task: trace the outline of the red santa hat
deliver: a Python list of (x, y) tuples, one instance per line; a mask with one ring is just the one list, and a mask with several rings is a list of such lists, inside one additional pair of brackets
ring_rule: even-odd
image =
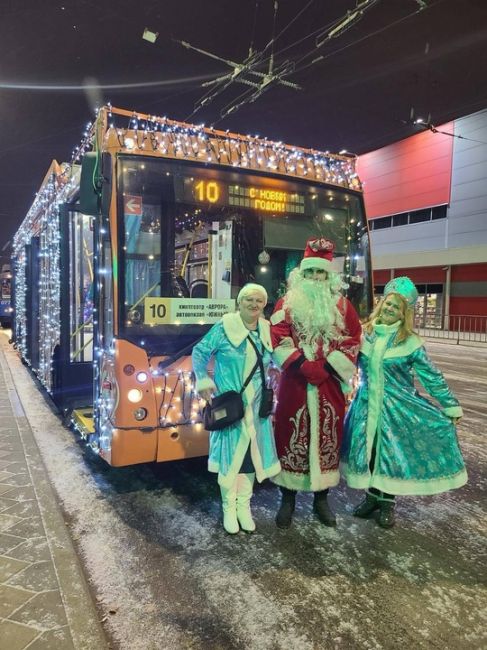
[(335, 246), (333, 242), (325, 238), (312, 238), (307, 241), (303, 259), (300, 264), (300, 270), (303, 271), (307, 269), (321, 269), (326, 271), (330, 269), (333, 257), (333, 253)]

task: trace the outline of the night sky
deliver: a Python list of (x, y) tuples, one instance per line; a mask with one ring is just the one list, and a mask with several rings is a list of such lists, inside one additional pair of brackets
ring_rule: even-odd
[[(230, 67), (180, 46), (177, 38), (239, 63), (246, 58), (252, 41), (255, 50), (263, 50), (273, 35), (274, 0), (64, 0), (0, 0), (0, 120), (2, 137), (0, 143), (0, 249), (5, 247), (27, 212), (52, 159), (68, 162), (87, 122), (93, 118), (93, 104), (109, 101), (115, 106), (186, 120), (191, 115), (195, 102), (203, 95), (202, 80), (228, 73)], [(275, 30), (276, 36), (295, 19), (274, 44), (275, 66), (295, 64), (295, 72), (285, 78), (302, 86), (300, 92), (283, 86), (273, 87), (256, 100), (221, 121), (220, 110), (246, 89), (234, 83), (211, 104), (191, 117), (191, 121), (243, 133), (266, 135), (271, 139), (322, 150), (366, 152), (415, 133), (419, 129), (409, 121), (412, 106), (416, 117), (430, 117), (434, 125), (487, 107), (487, 0), (379, 0), (350, 30), (316, 50), (315, 36), (364, 0), (279, 0)], [(144, 28), (159, 33), (155, 44), (142, 39)], [(82, 86), (88, 83), (102, 88), (87, 92)], [(2, 263), (9, 258), (8, 246), (2, 253)], [(307, 65), (320, 55), (325, 58), (315, 64)], [(105, 87), (112, 85), (127, 85), (125, 89)]]

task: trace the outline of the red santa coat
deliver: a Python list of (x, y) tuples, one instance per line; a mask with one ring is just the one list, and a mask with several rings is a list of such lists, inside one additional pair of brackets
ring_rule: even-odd
[[(343, 316), (344, 326), (337, 338), (329, 343), (326, 351), (321, 344), (315, 352), (300, 340), (292, 322), (291, 314), (283, 309), (283, 298), (278, 301), (271, 319), (271, 335), (275, 359), (282, 371), (279, 386), (277, 407), (275, 417), (275, 434), (277, 451), (283, 471), (271, 479), (274, 483), (294, 490), (319, 491), (339, 483), (339, 454), (342, 437), (345, 402), (344, 392), (353, 376), (361, 339), (361, 326), (356, 311), (346, 298), (339, 298), (338, 307)], [(293, 365), (303, 354), (308, 361), (323, 359), (333, 370), (325, 381), (318, 386), (309, 384), (297, 366)], [(285, 337), (293, 338), (294, 346), (281, 344)]]

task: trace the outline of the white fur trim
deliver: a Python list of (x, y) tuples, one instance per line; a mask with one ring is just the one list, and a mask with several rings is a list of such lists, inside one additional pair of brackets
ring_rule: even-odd
[(268, 300), (268, 295), (266, 289), (262, 285), (254, 283), (247, 283), (240, 291), (237, 297), (237, 304), (240, 304), (241, 300), (248, 294), (257, 292), (262, 294), (264, 296), (266, 304)]
[(321, 473), (319, 477), (314, 479), (312, 486), (309, 474), (299, 474), (282, 470), (280, 473), (270, 479), (272, 483), (292, 490), (310, 492), (321, 491), (339, 485), (340, 475), (338, 470), (332, 470)]
[[(424, 345), (423, 340), (417, 334), (413, 334), (404, 341), (397, 345), (392, 347), (385, 351), (384, 358), (390, 358), (406, 356), (412, 353)], [(361, 351), (364, 356), (370, 357), (373, 346), (369, 340), (364, 339), (361, 347)], [(384, 337), (377, 337), (380, 338), (384, 338), (388, 340), (388, 336)]]
[[(235, 347), (239, 347), (244, 340), (248, 337), (249, 331), (245, 326), (239, 313), (235, 312), (236, 313), (227, 313), (222, 318), (222, 323), (225, 334), (231, 344)], [(270, 332), (270, 323), (265, 319), (259, 317), (259, 336), (263, 345), (268, 351), (272, 352), (272, 346)]]
[(294, 354), (300, 352), (297, 348), (290, 346), (283, 345), (279, 345), (274, 349), (273, 354), (273, 358), (275, 363), (281, 368), (285, 365), (286, 361)]
[(331, 262), (325, 258), (315, 257), (307, 257), (302, 260), (300, 264), (300, 272), (309, 269), (319, 269), (327, 271), (331, 268)]
[(461, 487), (467, 483), (468, 477), (466, 470), (463, 469), (455, 475), (439, 479), (425, 480), (406, 480), (394, 479), (379, 475), (371, 477), (370, 472), (359, 474), (350, 472), (348, 468), (348, 464), (342, 463), (340, 464), (343, 474), (348, 486), (355, 489), (367, 489), (371, 487), (390, 494), (407, 496), (408, 495), (429, 495), (438, 494), (453, 489)]
[(263, 318), (259, 318), (259, 336), (261, 341), (263, 345), (270, 353), (273, 349), (271, 337), (270, 322)]
[(450, 418), (459, 418), (463, 417), (463, 411), (461, 407), (462, 406), (456, 406), (452, 407), (448, 407), (443, 409), (443, 414)]
[(355, 371), (355, 367), (354, 363), (350, 361), (346, 355), (342, 352), (338, 350), (333, 350), (327, 357), (327, 361), (333, 368), (338, 374), (344, 383), (348, 383), (352, 378)]
[(270, 322), (273, 326), (285, 320), (286, 313), (284, 309), (279, 309), (271, 315)]
[[(320, 414), (319, 391), (317, 387), (308, 383), (307, 390), (307, 402), (310, 424), (310, 432), (308, 456), (309, 458), (309, 479), (311, 491), (318, 491), (337, 484), (339, 480), (339, 472), (336, 470), (336, 477), (334, 472), (329, 472), (324, 475), (321, 470), (320, 465)], [(332, 482), (336, 479), (336, 483)]]
[[(383, 365), (383, 359), (385, 355), (386, 347), (389, 341), (389, 336), (378, 337), (371, 348), (369, 356), (369, 393), (366, 430), (367, 446), (367, 459), (370, 463), (375, 436), (377, 431), (378, 439), (377, 444), (379, 444), (380, 431), (378, 427), (379, 420), (382, 408), (384, 380)], [(373, 390), (370, 389), (371, 385), (375, 386)]]
[(195, 388), (198, 393), (204, 390), (211, 389), (209, 390), (215, 391), (216, 387), (214, 383), (210, 377), (206, 376), (196, 381), (196, 383)]

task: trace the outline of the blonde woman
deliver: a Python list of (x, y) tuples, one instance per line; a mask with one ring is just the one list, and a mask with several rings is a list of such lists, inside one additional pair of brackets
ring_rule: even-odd
[[(395, 524), (394, 511), (395, 495), (430, 495), (461, 487), (468, 479), (458, 442), (455, 425), (463, 413), (458, 401), (450, 390), (442, 374), (429, 358), (419, 336), (413, 332), (414, 305), (418, 297), (417, 289), (408, 277), (398, 277), (386, 284), (383, 297), (364, 326), (364, 338), (359, 356), (360, 386), (346, 417), (342, 453), (342, 467), (345, 479), (350, 487), (366, 490), (365, 498), (354, 511), (354, 516), (367, 518), (378, 512), (379, 526), (390, 528)], [(441, 409), (420, 394), (413, 383), (415, 376), (429, 394), (440, 404)]]

